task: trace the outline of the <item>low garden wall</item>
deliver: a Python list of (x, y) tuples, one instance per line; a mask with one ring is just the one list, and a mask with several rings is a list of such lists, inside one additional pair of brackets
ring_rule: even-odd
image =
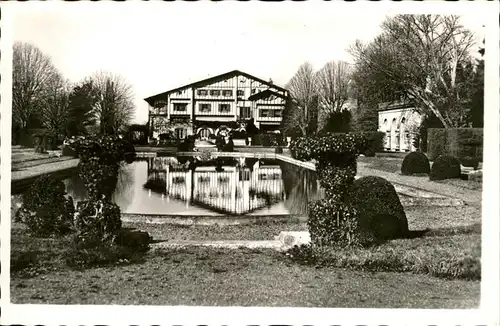
[(477, 158), (482, 162), (483, 152), (483, 128), (428, 128), (427, 151), (427, 157), (432, 161), (440, 155), (450, 155), (458, 158), (471, 157)]

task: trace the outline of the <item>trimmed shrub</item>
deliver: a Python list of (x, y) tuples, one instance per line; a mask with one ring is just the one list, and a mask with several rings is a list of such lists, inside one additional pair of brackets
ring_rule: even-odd
[(388, 181), (383, 178), (374, 176), (361, 177), (353, 183), (349, 190), (349, 194), (347, 199), (347, 203), (356, 209), (356, 214), (358, 222), (358, 226), (362, 232), (371, 237), (364, 238), (362, 242), (366, 243), (373, 240), (378, 241), (403, 237), (409, 235), (408, 222), (402, 205), (393, 185)]
[(117, 245), (131, 249), (137, 252), (144, 252), (148, 250), (151, 240), (152, 242), (152, 237), (146, 232), (134, 230), (122, 229), (118, 233), (114, 243)]
[(361, 133), (357, 134), (351, 133), (353, 134), (328, 134), (316, 137), (301, 137), (297, 138), (291, 142), (290, 148), (294, 158), (305, 161), (313, 159), (329, 161), (333, 158), (338, 159), (341, 155), (350, 154), (354, 155), (359, 154), (367, 148), (367, 140), (364, 134)]
[(187, 136), (184, 140), (179, 143), (178, 146), (177, 150), (180, 152), (192, 152), (195, 146), (195, 137), (193, 136)]
[(382, 152), (384, 149), (384, 143), (385, 133), (383, 132), (363, 132), (365, 133), (360, 133), (363, 134), (366, 138), (367, 143), (365, 149), (361, 151), (361, 155), (362, 154), (369, 157), (374, 157), (377, 151), (378, 152)]
[(440, 180), (456, 178), (461, 178), (461, 168), (460, 163), (458, 159), (452, 156), (446, 155), (441, 156), (437, 157), (432, 166), (430, 173), (430, 180)]
[(428, 159), (426, 155), (420, 152), (412, 152), (405, 156), (401, 166), (401, 170), (402, 174), (407, 175), (422, 173), (428, 174), (430, 171), (430, 164)]
[(461, 165), (465, 166), (466, 167), (473, 167), (475, 171), (476, 169), (477, 171), (479, 164), (480, 160), (478, 158), (469, 156), (465, 156), (467, 157), (462, 157), (460, 160)]
[(354, 245), (358, 243), (359, 229), (356, 217), (356, 212), (352, 206), (343, 203), (333, 198), (329, 198), (309, 203), (309, 213), (307, 222), (311, 238), (312, 244), (316, 246), (336, 246), (341, 247)]
[(65, 186), (63, 182), (49, 175), (45, 175), (36, 179), (31, 187), (27, 192), (23, 194), (23, 204), (16, 213), (15, 220), (24, 223), (33, 235), (42, 237), (54, 235), (60, 235), (66, 233), (71, 229), (73, 222), (74, 210), (73, 201), (71, 197), (66, 198)]
[(222, 151), (227, 152), (233, 152), (234, 150), (234, 143), (231, 137), (230, 137), (227, 143), (223, 146)]
[(468, 156), (477, 157), (482, 161), (483, 151), (483, 128), (432, 128), (428, 130), (428, 135), (427, 154), (430, 160), (434, 160), (441, 155), (447, 155), (457, 157), (459, 158)]
[(99, 200), (83, 201), (79, 202), (77, 206), (77, 212), (75, 216), (75, 226), (78, 232), (77, 236), (78, 242), (87, 243), (96, 243), (100, 241), (103, 243), (111, 243), (116, 239), (117, 235), (121, 228), (120, 208), (117, 205), (106, 200), (98, 199)]
[(225, 145), (225, 141), (223, 137), (221, 136), (216, 136), (216, 139), (215, 144), (217, 148), (218, 151), (222, 151), (222, 150)]

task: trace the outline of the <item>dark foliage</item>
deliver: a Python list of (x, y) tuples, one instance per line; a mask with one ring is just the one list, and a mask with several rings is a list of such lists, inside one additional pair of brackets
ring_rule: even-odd
[(347, 134), (337, 134), (327, 133), (329, 134), (313, 137), (300, 137), (293, 140), (290, 146), (291, 151), (294, 158), (307, 161), (313, 159), (331, 161), (331, 156), (335, 156), (349, 154), (359, 154), (367, 148), (367, 139), (363, 133)]
[(428, 143), (429, 145), (428, 136), (429, 136), (428, 131), (429, 128), (444, 128), (442, 123), (434, 114), (430, 114), (425, 116), (422, 122), (419, 127), (418, 132), (418, 137), (415, 137), (414, 142), (414, 147), (419, 149), (423, 152), (428, 152)]
[(255, 126), (254, 119), (252, 118), (247, 122), (246, 131), (247, 135), (250, 137), (254, 135), (259, 133), (261, 131)]
[(335, 198), (328, 198), (322, 200), (316, 201), (309, 204), (309, 213), (307, 222), (312, 242), (316, 246), (340, 246), (338, 247), (352, 246), (358, 244), (358, 237), (359, 235), (355, 209), (351, 206), (340, 201)]
[(218, 151), (222, 151), (224, 146), (226, 145), (224, 137), (220, 136), (216, 136), (215, 144), (217, 148)]
[(120, 208), (115, 204), (109, 201), (101, 199), (97, 199), (95, 200), (79, 202), (77, 206), (77, 213), (75, 217), (75, 226), (77, 230), (77, 241), (83, 244), (100, 242), (105, 243), (111, 243), (116, 239), (117, 235), (121, 228)]
[(192, 152), (194, 148), (195, 144), (195, 136), (189, 135), (191, 136), (187, 136), (184, 140), (179, 143), (178, 147), (178, 151), (181, 152)]
[(278, 154), (282, 154), (283, 152), (283, 151), (282, 147), (279, 146), (275, 148), (275, 153)]
[(377, 152), (382, 152), (383, 150), (385, 134), (386, 133), (377, 131), (375, 132), (366, 132), (362, 133), (366, 138), (366, 142), (367, 140), (366, 148), (360, 153), (363, 154), (369, 157), (374, 157)]
[(66, 198), (66, 194), (65, 187), (63, 182), (49, 175), (45, 175), (36, 179), (31, 187), (27, 192), (23, 194), (23, 204), (16, 213), (15, 220), (26, 224), (31, 234), (42, 237), (54, 235), (61, 235), (67, 232), (71, 229), (73, 222), (74, 210), (73, 201), (71, 197)]
[(234, 143), (232, 137), (229, 137), (228, 142), (223, 146), (222, 151), (227, 152), (233, 152), (234, 150)]
[(403, 207), (395, 190), (393, 185), (383, 178), (374, 176), (367, 176), (359, 179), (354, 182), (349, 190), (349, 194), (347, 201), (350, 205), (356, 209), (356, 214), (358, 222), (358, 226), (362, 232), (370, 237), (362, 240), (363, 244), (370, 241), (380, 241), (408, 236), (409, 232), (407, 219)]
[(467, 156), (460, 158), (460, 162), (463, 166), (468, 167), (473, 167), (476, 171), (478, 168), (480, 160), (476, 157)]
[(147, 232), (134, 230), (125, 229), (121, 229), (118, 233), (114, 244), (131, 249), (137, 252), (143, 252), (147, 251), (152, 240), (152, 238)]
[(430, 174), (430, 180), (440, 180), (456, 178), (461, 178), (461, 168), (459, 160), (456, 157), (445, 155), (440, 156), (433, 162)]
[(344, 109), (344, 110), (332, 112), (327, 116), (325, 124), (322, 131), (325, 132), (341, 133), (345, 133), (351, 131), (352, 115), (351, 111)]
[(74, 87), (69, 97), (69, 105), (66, 131), (67, 129), (67, 136), (72, 137), (70, 136), (86, 135), (89, 127), (95, 124), (95, 119), (93, 119), (91, 113), (95, 104), (97, 101), (97, 94), (92, 82), (88, 81)]
[(75, 238), (68, 249), (65, 258), (66, 264), (71, 267), (77, 269), (82, 269), (96, 267), (100, 267), (119, 264), (134, 263), (140, 263), (143, 259), (143, 251), (139, 250), (135, 250), (129, 247), (122, 246), (111, 243), (105, 243), (99, 240), (83, 242), (76, 238)]
[(405, 156), (401, 166), (401, 170), (402, 174), (407, 175), (423, 173), (428, 174), (430, 171), (430, 164), (428, 159), (426, 155), (420, 152), (412, 152)]
[(283, 144), (282, 136), (280, 134), (268, 133), (260, 133), (258, 134), (254, 134), (252, 137), (252, 145), (257, 146), (271, 147), (275, 147)]

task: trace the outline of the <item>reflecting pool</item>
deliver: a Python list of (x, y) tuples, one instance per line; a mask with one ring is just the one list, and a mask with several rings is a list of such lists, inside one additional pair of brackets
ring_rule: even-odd
[[(253, 215), (267, 214), (275, 215), (282, 214), (307, 215), (307, 201), (321, 198), (323, 193), (318, 184), (315, 172), (292, 164), (276, 160), (235, 157), (212, 158), (167, 156), (138, 159), (129, 165), (124, 165), (120, 171), (118, 184), (114, 194), (114, 200), (124, 213), (151, 214), (212, 215)], [(67, 191), (76, 201), (84, 199), (86, 194), (83, 183), (76, 175), (65, 180)]]

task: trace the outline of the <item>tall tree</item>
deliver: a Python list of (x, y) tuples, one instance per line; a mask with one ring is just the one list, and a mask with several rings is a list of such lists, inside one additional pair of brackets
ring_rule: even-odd
[(68, 115), (69, 105), (70, 83), (59, 74), (56, 78), (52, 79), (47, 86), (47, 89), (42, 99), (42, 104), (38, 113), (40, 118), (40, 120), (44, 127), (49, 130), (54, 138), (54, 141), (58, 142), (66, 133), (66, 128)]
[(456, 118), (465, 110), (460, 85), (464, 81), (457, 78), (457, 71), (471, 61), (470, 50), (474, 44), (473, 35), (460, 24), (458, 16), (424, 15), (398, 15), (383, 22), (382, 27), (383, 33), (367, 46), (357, 42), (351, 51), (357, 62), (370, 67), (383, 74), (391, 88), (402, 89), (405, 97), (411, 98), (424, 115), (434, 114), (445, 128), (460, 126), (462, 120)]
[(125, 131), (131, 120), (134, 114), (133, 91), (131, 85), (126, 82), (121, 76), (106, 72), (97, 72), (91, 78), (92, 84), (96, 93), (96, 100), (93, 111), (93, 115), (96, 119), (98, 127), (99, 134), (117, 134)]
[(51, 61), (50, 57), (46, 55), (37, 47), (32, 44), (23, 42), (15, 42), (13, 48), (13, 81), (12, 98), (13, 124), (17, 124), (22, 129), (30, 128), (29, 123), (38, 113), (44, 104), (44, 98), (49, 91), (50, 85), (54, 85), (60, 76), (57, 70)]
[(294, 130), (298, 130), (302, 137), (312, 130), (310, 126), (316, 124), (318, 104), (317, 91), (316, 92), (315, 75), (312, 65), (306, 62), (300, 66), (298, 70), (288, 83), (287, 87), (290, 92), (291, 99), (288, 101), (289, 105), (285, 110), (284, 117), (284, 133), (293, 133)]
[(341, 61), (330, 61), (317, 72), (315, 77), (317, 90), (319, 96), (320, 106), (318, 114), (319, 126), (320, 130), (329, 120), (335, 116), (334, 112), (339, 112), (343, 110), (350, 97), (350, 93), (351, 69), (348, 63)]
[(96, 125), (95, 117), (93, 115), (93, 111), (96, 104), (97, 98), (96, 90), (94, 88), (91, 80), (85, 80), (74, 86), (69, 96), (69, 107), (66, 127), (66, 131), (68, 136), (86, 135), (92, 127)]

